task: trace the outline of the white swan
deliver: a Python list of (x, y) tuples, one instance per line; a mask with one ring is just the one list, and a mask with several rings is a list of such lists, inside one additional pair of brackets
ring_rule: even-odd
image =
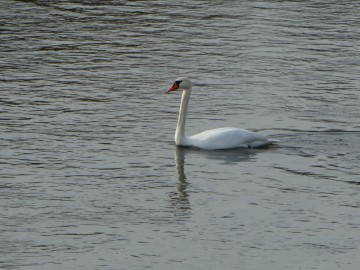
[(165, 93), (169, 93), (175, 90), (183, 90), (180, 107), (179, 115), (175, 135), (175, 145), (196, 147), (207, 150), (226, 149), (244, 147), (258, 147), (267, 145), (273, 143), (274, 141), (269, 139), (262, 135), (246, 130), (231, 127), (219, 128), (205, 131), (192, 136), (185, 136), (185, 126), (188, 106), (192, 85), (190, 79), (183, 77), (179, 77), (171, 87)]

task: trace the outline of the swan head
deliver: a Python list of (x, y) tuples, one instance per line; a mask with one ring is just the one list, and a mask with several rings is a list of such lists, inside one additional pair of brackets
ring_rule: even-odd
[(176, 79), (174, 83), (166, 92), (167, 93), (169, 93), (176, 90), (191, 90), (191, 80), (185, 77), (180, 77)]

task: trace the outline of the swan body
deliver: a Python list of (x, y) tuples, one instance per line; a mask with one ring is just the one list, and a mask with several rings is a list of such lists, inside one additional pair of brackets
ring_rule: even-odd
[(265, 137), (261, 135), (247, 130), (236, 128), (228, 127), (224, 127), (205, 131), (187, 138), (188, 146), (192, 146), (208, 150), (217, 149), (228, 149), (242, 147), (258, 147), (266, 145), (271, 143), (271, 141)]
[(185, 136), (185, 127), (188, 104), (191, 92), (191, 82), (188, 78), (180, 77), (175, 82), (172, 87), (170, 87), (166, 93), (169, 93), (176, 90), (183, 90), (181, 101), (178, 121), (175, 136), (175, 141), (176, 145), (189, 146), (207, 150), (226, 149), (245, 147), (259, 147), (271, 144), (275, 141), (269, 139), (262, 135), (246, 130), (237, 128), (227, 127), (208, 130), (192, 136)]

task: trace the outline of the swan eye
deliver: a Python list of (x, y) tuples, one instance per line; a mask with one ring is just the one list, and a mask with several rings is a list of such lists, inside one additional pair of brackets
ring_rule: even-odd
[(182, 81), (175, 81), (175, 83), (178, 87)]

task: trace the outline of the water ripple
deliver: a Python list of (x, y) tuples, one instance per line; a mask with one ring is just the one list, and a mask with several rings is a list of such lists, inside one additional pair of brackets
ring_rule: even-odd
[[(154, 268), (161, 269), (235, 269), (241, 265), (245, 269), (288, 269), (294, 267), (325, 269), (355, 269), (359, 262), (356, 255), (359, 248), (358, 234), (360, 221), (356, 211), (359, 207), (359, 115), (358, 111), (359, 37), (358, 17), (360, 6), (357, 2), (319, 1), (181, 1), (37, 1), (2, 0), (0, 12), (0, 71), (0, 133), (1, 257), (0, 268), (53, 269), (97, 268), (102, 269)], [(194, 133), (219, 126), (233, 126), (257, 131), (280, 141), (277, 145), (263, 149), (239, 149), (227, 151), (205, 151), (174, 147), (173, 139), (180, 99), (179, 94), (167, 95), (163, 94), (176, 77), (181, 75), (192, 77), (194, 85), (187, 123), (187, 133)]]

